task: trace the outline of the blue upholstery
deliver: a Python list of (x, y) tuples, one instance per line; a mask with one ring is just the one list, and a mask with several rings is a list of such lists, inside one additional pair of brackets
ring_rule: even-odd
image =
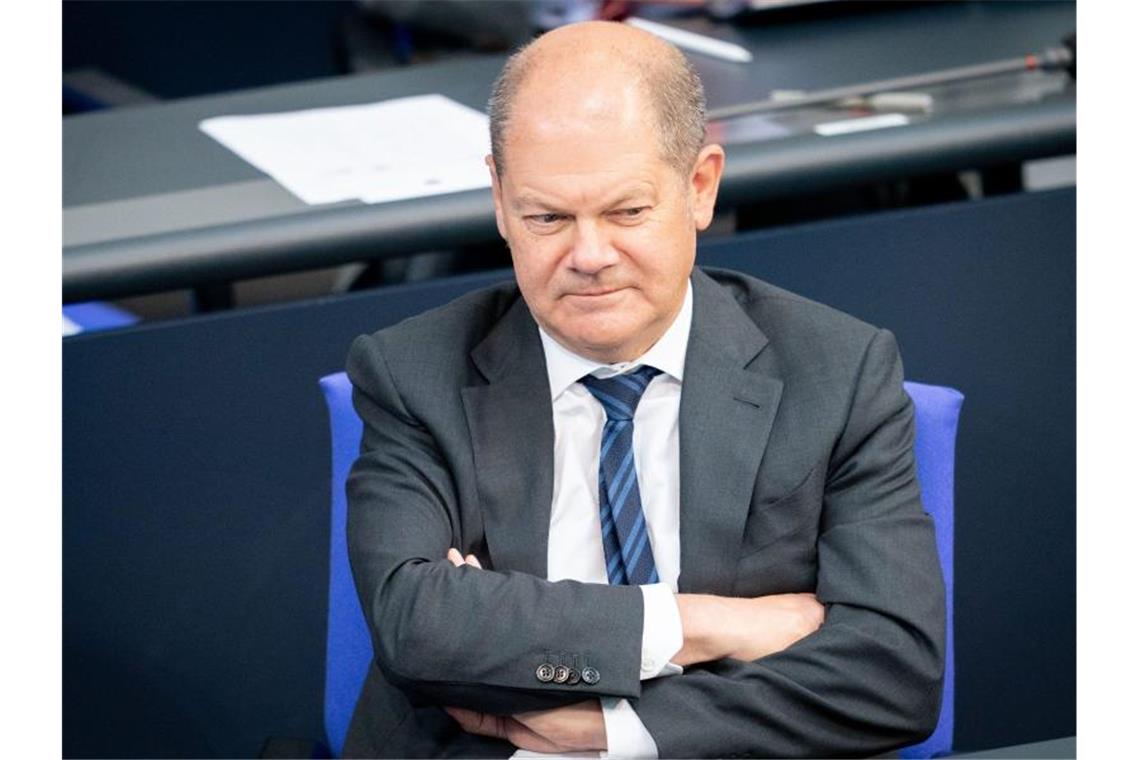
[(947, 627), (945, 677), (940, 715), (935, 731), (925, 741), (899, 751), (902, 758), (926, 758), (948, 754), (952, 749), (954, 710), (954, 650), (953, 601), (954, 579), (953, 563), (954, 521), (954, 471), (956, 434), (963, 395), (952, 388), (908, 382), (903, 385), (915, 404), (916, 439), (915, 446), (917, 470), (925, 509), (934, 519), (938, 554), (946, 585), (946, 613)]
[(351, 404), (351, 384), (344, 372), (322, 377), (320, 384), (328, 407), (331, 426), (332, 456), (332, 478), (329, 601), (327, 636), (324, 712), (326, 739), (334, 757), (340, 757), (349, 722), (372, 658), (372, 646), (367, 626), (352, 579), (348, 558), (346, 535), (347, 505), (345, 483), (351, 465), (359, 453), (362, 425)]
[[(332, 432), (332, 517), (328, 630), (326, 660), (325, 725), (329, 746), (335, 756), (340, 756), (350, 718), (373, 654), (367, 626), (353, 584), (347, 556), (345, 479), (358, 451), (363, 426), (351, 405), (351, 385), (344, 372), (323, 377), (320, 382), (329, 410)], [(916, 454), (918, 474), (925, 507), (935, 521), (938, 550), (947, 588), (947, 660), (941, 712), (935, 732), (924, 742), (901, 750), (902, 758), (926, 758), (948, 753), (951, 748), (953, 727), (954, 673), (953, 623), (953, 490), (955, 438), (963, 395), (950, 388), (908, 382), (904, 385), (916, 405)]]
[(85, 332), (110, 329), (132, 325), (139, 321), (137, 316), (125, 310), (107, 303), (98, 301), (68, 304), (62, 307), (65, 320), (64, 335)]

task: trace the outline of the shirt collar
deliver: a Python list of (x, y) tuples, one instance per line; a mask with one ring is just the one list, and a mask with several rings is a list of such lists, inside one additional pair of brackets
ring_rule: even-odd
[(691, 281), (686, 284), (686, 292), (682, 306), (670, 327), (650, 349), (634, 361), (609, 365), (585, 358), (567, 349), (546, 333), (540, 326), (539, 330), (545, 357), (552, 399), (555, 399), (585, 375), (597, 372), (602, 377), (625, 373), (643, 365), (648, 365), (660, 370), (679, 381), (683, 380), (684, 363), (692, 319), (692, 289)]

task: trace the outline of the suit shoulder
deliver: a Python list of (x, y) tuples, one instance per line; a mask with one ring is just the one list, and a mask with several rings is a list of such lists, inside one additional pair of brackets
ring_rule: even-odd
[(355, 385), (374, 388), (385, 377), (404, 391), (411, 393), (421, 389), (430, 395), (442, 393), (444, 389), (465, 382), (470, 353), (490, 332), (520, 296), (517, 286), (510, 280), (493, 286), (468, 293), (442, 306), (428, 310), (370, 334), (357, 336), (349, 349), (346, 368)]
[(752, 276), (730, 270), (710, 268), (703, 270), (729, 293), (744, 311), (771, 340), (778, 343), (806, 340), (812, 345), (825, 345), (834, 350), (845, 345), (860, 350), (880, 331), (878, 327), (828, 305), (807, 298)]
[(513, 280), (507, 280), (501, 283), (467, 293), (444, 305), (427, 310), (365, 336), (359, 336), (354, 344), (371, 344), (390, 353), (404, 354), (411, 352), (418, 354), (432, 350), (443, 356), (465, 355), (482, 340), (520, 296), (518, 289)]

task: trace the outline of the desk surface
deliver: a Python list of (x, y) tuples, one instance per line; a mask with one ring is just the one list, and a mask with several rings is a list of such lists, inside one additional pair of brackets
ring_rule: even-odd
[[(118, 296), (289, 271), (496, 239), (489, 193), (483, 190), (370, 206), (354, 202), (310, 207), (197, 129), (201, 119), (222, 114), (248, 114), (367, 102), (437, 91), (467, 105), (481, 108), (504, 56), (475, 57), (364, 75), (348, 76), (67, 117), (63, 126), (64, 225), (63, 288), (65, 301)], [(692, 55), (705, 83), (710, 109), (765, 98), (772, 89), (818, 89), (1022, 55), (1056, 45), (1075, 25), (1074, 4), (1066, 2), (1024, 3), (885, 4), (859, 12), (833, 13), (821, 20), (730, 26), (691, 18), (686, 24), (751, 48), (754, 61), (745, 66)], [(969, 168), (1075, 151), (1075, 88), (1057, 77), (1041, 74), (1008, 79), (997, 87), (983, 85), (965, 99), (947, 91), (932, 117), (905, 127), (827, 138), (809, 134), (730, 145), (722, 198), (727, 205), (918, 173)]]
[(970, 752), (961, 754), (955, 753), (950, 757), (961, 758), (997, 758), (1046, 759), (1076, 758), (1076, 736), (1071, 736), (1050, 740)]

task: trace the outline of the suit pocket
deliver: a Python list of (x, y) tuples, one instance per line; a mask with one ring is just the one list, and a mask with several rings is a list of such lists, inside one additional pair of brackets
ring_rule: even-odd
[(818, 530), (822, 502), (825, 468), (817, 464), (792, 490), (772, 501), (763, 502), (753, 506), (746, 525), (740, 558), (745, 559), (768, 548), (777, 542), (799, 536), (813, 544)]
[(733, 595), (752, 597), (777, 593), (814, 592), (817, 580), (817, 544), (825, 467), (817, 465), (796, 487), (776, 500), (755, 505), (746, 526), (745, 536), (732, 590)]

